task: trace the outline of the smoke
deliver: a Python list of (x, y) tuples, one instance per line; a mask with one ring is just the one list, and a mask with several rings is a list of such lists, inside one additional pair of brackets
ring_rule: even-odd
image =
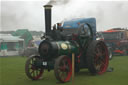
[(128, 27), (128, 23), (127, 25), (128, 19), (127, 15), (128, 13), (128, 9), (127, 11), (128, 6), (128, 2), (126, 1), (120, 1), (116, 2), (112, 1), (95, 1), (77, 0), (54, 0), (54, 2), (51, 2), (51, 0), (49, 1), (9, 1), (1, 1), (1, 26), (2, 30), (9, 30), (24, 29), (35, 30), (39, 30), (43, 31), (45, 30), (44, 27), (45, 27), (44, 22), (44, 10), (43, 5), (50, 3), (50, 4), (54, 5), (52, 9), (52, 25), (58, 22), (69, 19), (76, 18), (82, 18), (95, 17), (97, 21), (97, 30), (100, 31), (101, 31), (115, 27)]
[(128, 7), (128, 2), (126, 1), (121, 2), (121, 1), (116, 2), (112, 1), (108, 1), (102, 2), (104, 1), (94, 2), (95, 1), (91, 2), (90, 2), (82, 0), (71, 0), (71, 2), (66, 5), (62, 6), (56, 6), (55, 11), (57, 11), (63, 9), (63, 11), (59, 12), (57, 12), (59, 16), (56, 16), (56, 14), (52, 15), (57, 17), (54, 18), (54, 22), (57, 21), (59, 21), (65, 19), (65, 20), (67, 19), (78, 18), (82, 18), (95, 17), (97, 22), (97, 30), (100, 31), (106, 30), (111, 28), (120, 27), (128, 27), (128, 23), (127, 25), (128, 19), (127, 15), (128, 11), (127, 9)]
[(68, 3), (70, 0), (51, 0), (46, 4), (49, 5), (62, 5), (63, 3), (63, 5)]

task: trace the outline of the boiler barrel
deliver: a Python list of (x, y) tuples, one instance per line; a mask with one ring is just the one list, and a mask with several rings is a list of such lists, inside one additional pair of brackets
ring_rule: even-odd
[(49, 58), (58, 57), (60, 55), (70, 55), (72, 53), (78, 53), (79, 51), (77, 44), (71, 43), (73, 42), (65, 41), (54, 41), (50, 42), (45, 40), (46, 41), (42, 41), (39, 47), (39, 53), (41, 57), (51, 57)]

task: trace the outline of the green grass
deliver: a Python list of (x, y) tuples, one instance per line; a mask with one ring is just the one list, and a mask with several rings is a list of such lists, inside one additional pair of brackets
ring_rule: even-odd
[[(0, 57), (0, 85), (72, 85), (72, 83), (71, 81), (63, 84), (57, 83), (57, 81), (54, 75), (54, 73), (53, 71), (49, 72), (45, 71), (43, 75), (43, 79), (35, 81), (33, 81), (27, 78), (27, 77), (24, 70), (25, 66), (25, 64), (26, 58), (24, 57)], [(80, 71), (80, 72), (75, 75), (75, 85), (128, 85), (128, 56), (115, 56), (110, 62), (109, 67), (113, 67), (114, 69), (114, 71), (112, 72), (107, 72), (104, 74), (103, 75), (91, 76), (88, 70), (84, 69)]]

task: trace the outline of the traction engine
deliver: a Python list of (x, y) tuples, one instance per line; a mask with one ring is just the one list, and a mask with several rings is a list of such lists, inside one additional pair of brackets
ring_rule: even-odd
[(28, 58), (26, 62), (25, 69), (26, 74), (29, 78), (33, 80), (37, 80), (40, 79), (45, 70), (51, 71), (49, 70), (54, 70), (55, 76), (57, 80), (64, 83), (70, 80), (72, 75), (72, 53), (76, 54), (75, 55), (75, 61), (74, 59), (75, 65), (75, 72), (79, 72), (81, 70), (79, 69), (88, 68), (89, 72), (95, 75), (96, 74), (102, 74), (107, 71), (106, 70), (108, 66), (108, 59), (109, 61), (108, 55), (108, 51), (106, 46), (104, 42), (96, 40), (96, 22), (95, 18), (81, 18), (69, 20), (65, 21), (61, 23), (57, 23), (57, 24), (53, 26), (53, 29), (51, 29), (51, 10), (52, 6), (50, 5), (46, 5), (44, 6), (45, 10), (45, 35), (42, 37), (43, 39), (39, 46), (38, 51), (39, 55), (33, 55)]

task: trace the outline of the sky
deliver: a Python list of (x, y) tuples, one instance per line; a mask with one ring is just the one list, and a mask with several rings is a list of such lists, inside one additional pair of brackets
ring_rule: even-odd
[[(98, 31), (102, 31), (110, 29), (119, 27), (124, 28), (128, 27), (128, 16), (127, 18), (128, 10), (128, 1), (106, 1), (82, 0), (60, 0), (55, 0), (60, 2), (53, 3), (52, 14), (52, 25), (53, 25), (58, 22), (75, 18), (88, 18), (92, 17), (96, 18), (97, 30)], [(44, 10), (43, 5), (47, 4), (50, 1), (48, 0), (25, 0), (27, 1), (19, 0), (2, 0), (0, 3), (0, 30), (9, 31), (7, 30), (25, 29), (41, 31), (45, 31)]]

